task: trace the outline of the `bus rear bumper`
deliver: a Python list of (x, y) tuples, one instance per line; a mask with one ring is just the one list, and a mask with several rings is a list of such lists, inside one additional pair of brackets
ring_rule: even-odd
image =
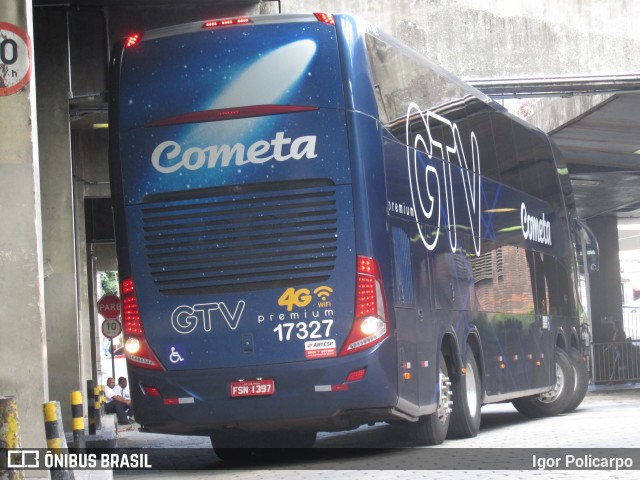
[[(396, 362), (379, 363), (377, 355), (353, 355), (353, 356), (313, 361), (239, 368), (172, 372), (157, 372), (129, 366), (129, 372), (135, 417), (145, 431), (161, 433), (207, 435), (217, 430), (232, 429), (239, 431), (303, 430), (327, 431), (354, 428), (362, 424), (396, 418), (400, 415), (393, 410), (398, 402)], [(239, 380), (273, 379), (275, 389), (271, 394), (235, 398), (231, 396), (231, 382)], [(364, 377), (348, 382), (348, 374), (364, 370)], [(161, 396), (152, 396), (152, 386)]]

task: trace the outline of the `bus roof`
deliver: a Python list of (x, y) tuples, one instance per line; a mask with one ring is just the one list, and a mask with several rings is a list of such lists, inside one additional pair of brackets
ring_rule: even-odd
[(312, 22), (316, 22), (320, 21), (316, 14), (311, 13), (307, 14), (280, 14), (258, 15), (247, 17), (233, 17), (217, 19), (203, 20), (153, 29), (144, 32), (141, 41), (149, 40), (188, 33), (196, 32), (208, 28), (212, 29), (217, 28), (228, 28), (233, 26), (250, 24), (257, 25)]

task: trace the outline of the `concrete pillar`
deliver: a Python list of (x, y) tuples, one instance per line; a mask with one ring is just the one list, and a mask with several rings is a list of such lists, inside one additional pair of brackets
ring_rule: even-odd
[(68, 91), (69, 79), (67, 29), (67, 16), (65, 10), (35, 9), (34, 16), (35, 35), (34, 42), (37, 73), (38, 117), (38, 132), (40, 151), (43, 250), (44, 262), (46, 267), (44, 285), (49, 371), (49, 395), (52, 401), (60, 401), (65, 430), (71, 431), (71, 407), (68, 400), (70, 392), (82, 389), (79, 332), (83, 331), (78, 320), (73, 201)]
[[(0, 97), (0, 228), (0, 342), (2, 357), (2, 367), (0, 371), (0, 396), (15, 396), (19, 410), (21, 443), (23, 447), (42, 448), (46, 446), (44, 426), (42, 419), (42, 403), (48, 400), (48, 384), (44, 297), (40, 187), (34, 71), (29, 80), (19, 91)], [(32, 5), (31, 0), (6, 0), (0, 3), (0, 19), (33, 38)]]
[(622, 320), (622, 305), (621, 282), (617, 221), (615, 216), (605, 216), (592, 219), (587, 222), (598, 240), (600, 257), (600, 268), (598, 272), (590, 274), (590, 290), (592, 311), (593, 343), (602, 343), (611, 342), (613, 335), (613, 320)]

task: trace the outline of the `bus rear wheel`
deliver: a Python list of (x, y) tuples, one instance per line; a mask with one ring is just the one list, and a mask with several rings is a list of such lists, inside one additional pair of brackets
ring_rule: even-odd
[(441, 444), (447, 435), (451, 418), (452, 391), (448, 368), (444, 356), (440, 354), (439, 365), (439, 383), (437, 407), (435, 412), (429, 415), (421, 416), (417, 422), (408, 425), (412, 441), (418, 445), (434, 445)]
[(587, 367), (580, 352), (576, 349), (570, 346), (569, 353), (569, 358), (571, 362), (575, 379), (574, 388), (568, 404), (562, 412), (567, 413), (574, 411), (580, 404), (584, 398), (588, 390), (588, 372)]
[(575, 381), (574, 370), (570, 359), (567, 353), (559, 347), (556, 352), (556, 382), (550, 390), (537, 396), (517, 399), (512, 402), (515, 408), (522, 414), (535, 418), (553, 416), (562, 413), (569, 404), (574, 392)]
[(474, 437), (478, 434), (481, 418), (481, 382), (478, 368), (476, 360), (471, 349), (467, 348), (464, 363), (465, 373), (458, 376), (453, 383), (453, 407), (449, 429), (447, 438), (465, 438)]

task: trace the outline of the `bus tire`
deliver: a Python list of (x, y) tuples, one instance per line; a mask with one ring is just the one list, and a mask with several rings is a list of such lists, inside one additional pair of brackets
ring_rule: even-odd
[(449, 429), (447, 438), (466, 438), (475, 437), (478, 433), (481, 421), (481, 393), (482, 385), (476, 360), (471, 349), (467, 348), (464, 361), (465, 375), (459, 374), (453, 384), (453, 407)]
[(220, 432), (213, 433), (210, 438), (215, 454), (223, 461), (231, 463), (239, 463), (271, 457), (277, 454), (279, 450), (294, 448), (312, 448), (317, 437), (315, 431), (274, 431), (270, 432), (232, 433)]
[(432, 414), (420, 416), (417, 422), (409, 424), (410, 434), (412, 441), (417, 445), (434, 445), (441, 444), (446, 438), (449, 427), (451, 416), (451, 398), (452, 396), (450, 379), (447, 365), (444, 357), (441, 352), (439, 362), (439, 396), (436, 411)]
[(228, 434), (220, 432), (216, 432), (209, 437), (212, 444), (214, 452), (217, 457), (226, 462), (236, 464), (248, 462), (255, 453), (252, 448), (243, 448), (242, 435), (236, 434)]
[(564, 350), (557, 348), (556, 353), (556, 383), (549, 391), (533, 397), (528, 397), (516, 399), (512, 402), (515, 408), (521, 413), (527, 416), (535, 418), (554, 416), (563, 412), (567, 406), (573, 394), (575, 381), (572, 363), (568, 355)]
[(219, 459), (227, 463), (232, 464), (245, 464), (251, 461), (252, 457), (255, 453), (251, 449), (239, 448), (218, 447), (214, 447), (214, 452)]
[(574, 411), (582, 402), (588, 390), (588, 372), (587, 367), (580, 352), (576, 349), (570, 346), (569, 353), (569, 358), (572, 364), (575, 381), (573, 393), (567, 405), (564, 410), (564, 413), (568, 413)]

